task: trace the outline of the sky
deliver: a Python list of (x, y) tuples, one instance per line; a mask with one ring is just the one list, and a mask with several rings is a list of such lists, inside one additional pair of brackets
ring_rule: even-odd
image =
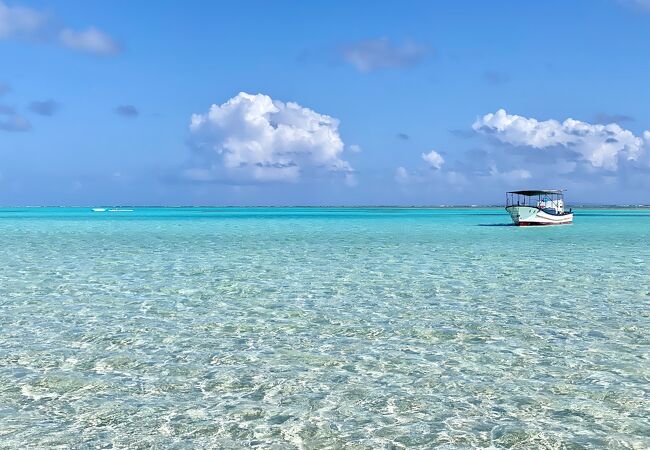
[(500, 204), (506, 190), (567, 188), (567, 203), (650, 204), (650, 0), (497, 1), (321, 2), (277, 1), (194, 1), (138, 2), (119, 0), (109, 2), (0, 0), (0, 205), (409, 205)]

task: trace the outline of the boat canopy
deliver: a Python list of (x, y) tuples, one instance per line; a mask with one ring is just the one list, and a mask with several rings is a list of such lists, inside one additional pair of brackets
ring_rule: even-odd
[(506, 208), (513, 206), (526, 206), (536, 208), (542, 210), (552, 210), (561, 214), (564, 212), (563, 190), (522, 190), (518, 191), (511, 191), (506, 193)]
[(519, 191), (511, 191), (506, 193), (509, 194), (513, 194), (527, 196), (550, 195), (561, 195), (563, 194), (563, 190), (523, 190)]

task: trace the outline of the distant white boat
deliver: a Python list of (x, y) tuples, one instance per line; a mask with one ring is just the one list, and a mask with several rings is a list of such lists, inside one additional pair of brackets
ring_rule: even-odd
[(105, 212), (106, 210), (106, 208), (92, 208), (92, 211), (95, 212)]
[(551, 225), (570, 224), (573, 220), (573, 214), (571, 208), (567, 213), (564, 209), (563, 190), (524, 190), (522, 191), (514, 191), (506, 193), (506, 209), (510, 215), (515, 225), (519, 226), (540, 225)]

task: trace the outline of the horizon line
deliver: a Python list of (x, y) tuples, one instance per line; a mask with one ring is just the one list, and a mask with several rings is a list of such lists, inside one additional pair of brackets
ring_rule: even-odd
[[(506, 208), (501, 204), (449, 204), (427, 205), (390, 205), (370, 204), (348, 205), (302, 205), (298, 204), (292, 205), (196, 205), (180, 205), (115, 204), (74, 205), (56, 204), (45, 204), (43, 205), (0, 205), (0, 209), (23, 208), (104, 208), (120, 208), (124, 207), (137, 208), (351, 208), (417, 208), (421, 209), (448, 208)], [(650, 203), (646, 204), (610, 204), (588, 203), (583, 203), (579, 204), (571, 204), (572, 208), (578, 207), (607, 208), (650, 208)]]

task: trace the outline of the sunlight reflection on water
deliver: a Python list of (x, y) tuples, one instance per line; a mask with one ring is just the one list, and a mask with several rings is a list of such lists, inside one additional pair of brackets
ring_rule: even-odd
[(288, 448), (444, 448), (473, 447), (556, 448), (649, 447), (650, 375), (650, 246), (650, 222), (643, 214), (621, 211), (584, 212), (572, 226), (525, 230), (507, 225), (510, 218), (502, 210), (199, 209), (147, 210), (109, 217), (82, 210), (0, 212), (0, 439), (5, 447), (118, 447), (237, 448), (245, 446)]

